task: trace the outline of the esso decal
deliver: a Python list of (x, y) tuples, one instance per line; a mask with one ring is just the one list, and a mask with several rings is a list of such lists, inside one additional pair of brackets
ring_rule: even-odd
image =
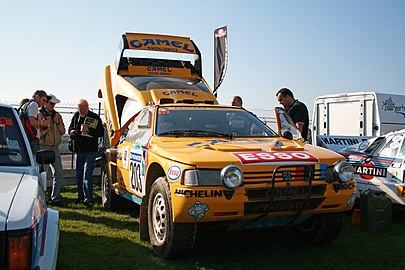
[(241, 163), (245, 165), (250, 164), (264, 163), (285, 162), (320, 162), (317, 158), (311, 154), (306, 152), (248, 152), (244, 153), (243, 151), (238, 153), (233, 153), (233, 155), (241, 161)]
[(172, 165), (171, 168), (170, 166), (167, 172), (168, 178), (173, 181), (178, 179), (180, 177), (181, 173), (181, 169), (180, 167), (176, 165)]

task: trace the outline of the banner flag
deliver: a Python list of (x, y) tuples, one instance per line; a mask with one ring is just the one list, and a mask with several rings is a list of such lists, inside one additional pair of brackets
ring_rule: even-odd
[(213, 93), (216, 98), (217, 96), (217, 89), (221, 84), (224, 78), (227, 69), (228, 61), (228, 51), (227, 30), (227, 26), (222, 27), (214, 30), (214, 88)]

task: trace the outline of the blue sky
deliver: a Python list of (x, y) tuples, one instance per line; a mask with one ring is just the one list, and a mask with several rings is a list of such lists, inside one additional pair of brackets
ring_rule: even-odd
[(305, 102), (311, 111), (315, 97), (322, 95), (346, 92), (370, 91), (405, 94), (405, 0), (361, 0), (351, 1), (347, 0), (331, 1), (324, 0), (268, 1), (119, 1), (94, 1), (21, 0), (17, 1), (0, 1), (0, 31), (1, 35), (0, 52), (0, 102), (18, 101), (31, 95), (35, 89), (42, 89), (54, 94), (65, 103), (73, 103), (80, 98), (85, 98), (92, 102), (97, 102), (97, 91), (103, 67), (113, 61), (121, 34), (125, 32), (140, 32), (190, 36), (200, 48), (203, 58), (203, 73), (210, 86), (213, 87), (213, 29), (228, 25), (229, 65), (225, 79), (218, 91), (220, 103), (229, 104), (233, 95), (243, 96), (245, 108), (270, 109), (277, 105), (275, 93), (281, 87), (289, 87), (298, 99)]

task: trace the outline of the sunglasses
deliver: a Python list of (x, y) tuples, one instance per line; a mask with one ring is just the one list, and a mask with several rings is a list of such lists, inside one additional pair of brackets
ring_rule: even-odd
[(50, 102), (49, 100), (48, 104), (53, 106), (57, 103)]

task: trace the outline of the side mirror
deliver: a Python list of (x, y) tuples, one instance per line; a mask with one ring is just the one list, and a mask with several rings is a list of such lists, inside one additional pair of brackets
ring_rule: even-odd
[(44, 191), (48, 190), (47, 189), (47, 177), (46, 172), (44, 168), (44, 164), (49, 164), (55, 162), (55, 152), (51, 150), (39, 150), (36, 155), (36, 162), (39, 164), (40, 168), (40, 182), (42, 186)]
[(283, 132), (282, 137), (289, 140), (293, 140), (293, 136), (292, 132), (291, 132), (288, 130), (287, 130)]
[[(283, 108), (279, 107), (275, 107), (275, 114), (277, 122), (278, 128), (278, 134), (284, 138), (289, 139), (296, 141), (303, 142), (304, 140), (300, 132), (296, 127), (292, 119), (291, 118)], [(288, 132), (290, 134), (285, 134)]]
[(55, 162), (55, 152), (51, 150), (39, 150), (36, 155), (36, 162), (41, 165), (48, 164)]

